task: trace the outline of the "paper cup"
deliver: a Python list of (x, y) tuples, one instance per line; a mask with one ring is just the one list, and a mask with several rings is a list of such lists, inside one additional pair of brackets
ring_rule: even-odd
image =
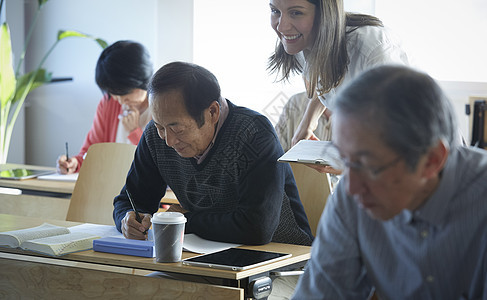
[(186, 219), (182, 213), (176, 212), (160, 212), (154, 214), (152, 218), (152, 224), (154, 239), (156, 259), (157, 262), (162, 262), (166, 263), (171, 262), (177, 262), (181, 260)]

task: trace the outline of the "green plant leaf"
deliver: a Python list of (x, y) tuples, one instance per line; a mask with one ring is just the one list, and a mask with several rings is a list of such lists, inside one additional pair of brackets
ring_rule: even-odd
[(38, 0), (38, 3), (39, 9), (49, 0)]
[(0, 95), (0, 102), (2, 109), (10, 100), (11, 102), (12, 97), (15, 92), (16, 82), (14, 71), (12, 63), (12, 56), (10, 34), (8, 26), (6, 23), (2, 23), (0, 30)]
[(65, 38), (70, 37), (77, 37), (93, 39), (94, 40), (104, 49), (108, 46), (107, 42), (99, 38), (94, 37), (90, 35), (84, 34), (80, 32), (72, 30), (59, 30), (58, 33), (57, 40), (59, 41)]
[(89, 36), (85, 34), (76, 31), (70, 30), (59, 30), (58, 33), (57, 39), (60, 40), (61, 40), (68, 37), (79, 37), (88, 38)]
[(108, 47), (108, 43), (102, 39), (98, 38), (95, 39), (98, 44), (104, 49), (107, 47)]
[[(39, 69), (38, 72), (32, 71), (19, 77), (18, 80), (16, 92), (14, 97), (13, 102), (14, 103), (21, 99), (24, 95), (25, 90), (28, 89), (26, 95), (36, 88), (42, 85), (51, 81), (52, 77), (52, 73), (48, 72), (44, 69)], [(32, 76), (36, 75), (34, 79), (30, 83)]]

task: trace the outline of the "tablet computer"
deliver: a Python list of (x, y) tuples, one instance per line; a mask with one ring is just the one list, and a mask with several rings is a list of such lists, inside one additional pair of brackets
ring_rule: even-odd
[(34, 178), (41, 175), (45, 175), (54, 173), (55, 171), (51, 170), (33, 169), (19, 168), (15, 168), (13, 169), (9, 169), (0, 171), (0, 178), (3, 179), (7, 179), (20, 180), (25, 179)]
[(183, 260), (182, 263), (186, 265), (206, 267), (222, 269), (238, 271), (244, 270), (273, 262), (279, 260), (291, 257), (291, 254), (253, 250), (238, 248), (230, 248), (225, 250), (193, 257)]

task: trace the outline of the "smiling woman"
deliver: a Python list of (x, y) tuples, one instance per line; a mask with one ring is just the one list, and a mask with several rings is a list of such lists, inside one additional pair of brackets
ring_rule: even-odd
[(269, 60), (268, 68), (271, 72), (279, 74), (284, 81), (294, 73), (303, 74), (308, 96), (311, 100), (297, 129), (292, 140), (292, 144), (296, 144), (301, 139), (318, 139), (314, 133), (320, 117), (324, 114), (329, 117), (333, 108), (333, 101), (335, 93), (346, 83), (350, 81), (362, 72), (374, 66), (386, 64), (408, 64), (408, 57), (401, 47), (400, 42), (385, 28), (380, 20), (373, 16), (346, 12), (342, 0), (271, 0), (271, 25), (278, 37), (279, 41)]
[(295, 55), (304, 50), (310, 50), (314, 43), (316, 36), (316, 28), (313, 26), (315, 18), (315, 5), (307, 1), (294, 1), (270, 0), (271, 18), (271, 25), (278, 37), (284, 48), (285, 52), (291, 55)]

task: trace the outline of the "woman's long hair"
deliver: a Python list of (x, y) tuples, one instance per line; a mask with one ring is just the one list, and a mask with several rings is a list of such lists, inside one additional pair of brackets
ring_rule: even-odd
[[(306, 65), (302, 66), (294, 55), (290, 55), (286, 53), (280, 39), (277, 43), (274, 54), (269, 58), (268, 69), (270, 73), (280, 73), (281, 75), (277, 81), (288, 80), (291, 74), (298, 74), (304, 72), (309, 82), (307, 86), (307, 93), (309, 98), (313, 97), (315, 90), (321, 95), (326, 93), (340, 84), (348, 68), (349, 60), (347, 49), (347, 42), (346, 35), (358, 28), (364, 26), (383, 26), (381, 21), (372, 15), (345, 13), (342, 0), (307, 0), (316, 6), (314, 23), (313, 27), (315, 31), (316, 38), (312, 47), (306, 58)], [(317, 88), (319, 82), (319, 88)]]

